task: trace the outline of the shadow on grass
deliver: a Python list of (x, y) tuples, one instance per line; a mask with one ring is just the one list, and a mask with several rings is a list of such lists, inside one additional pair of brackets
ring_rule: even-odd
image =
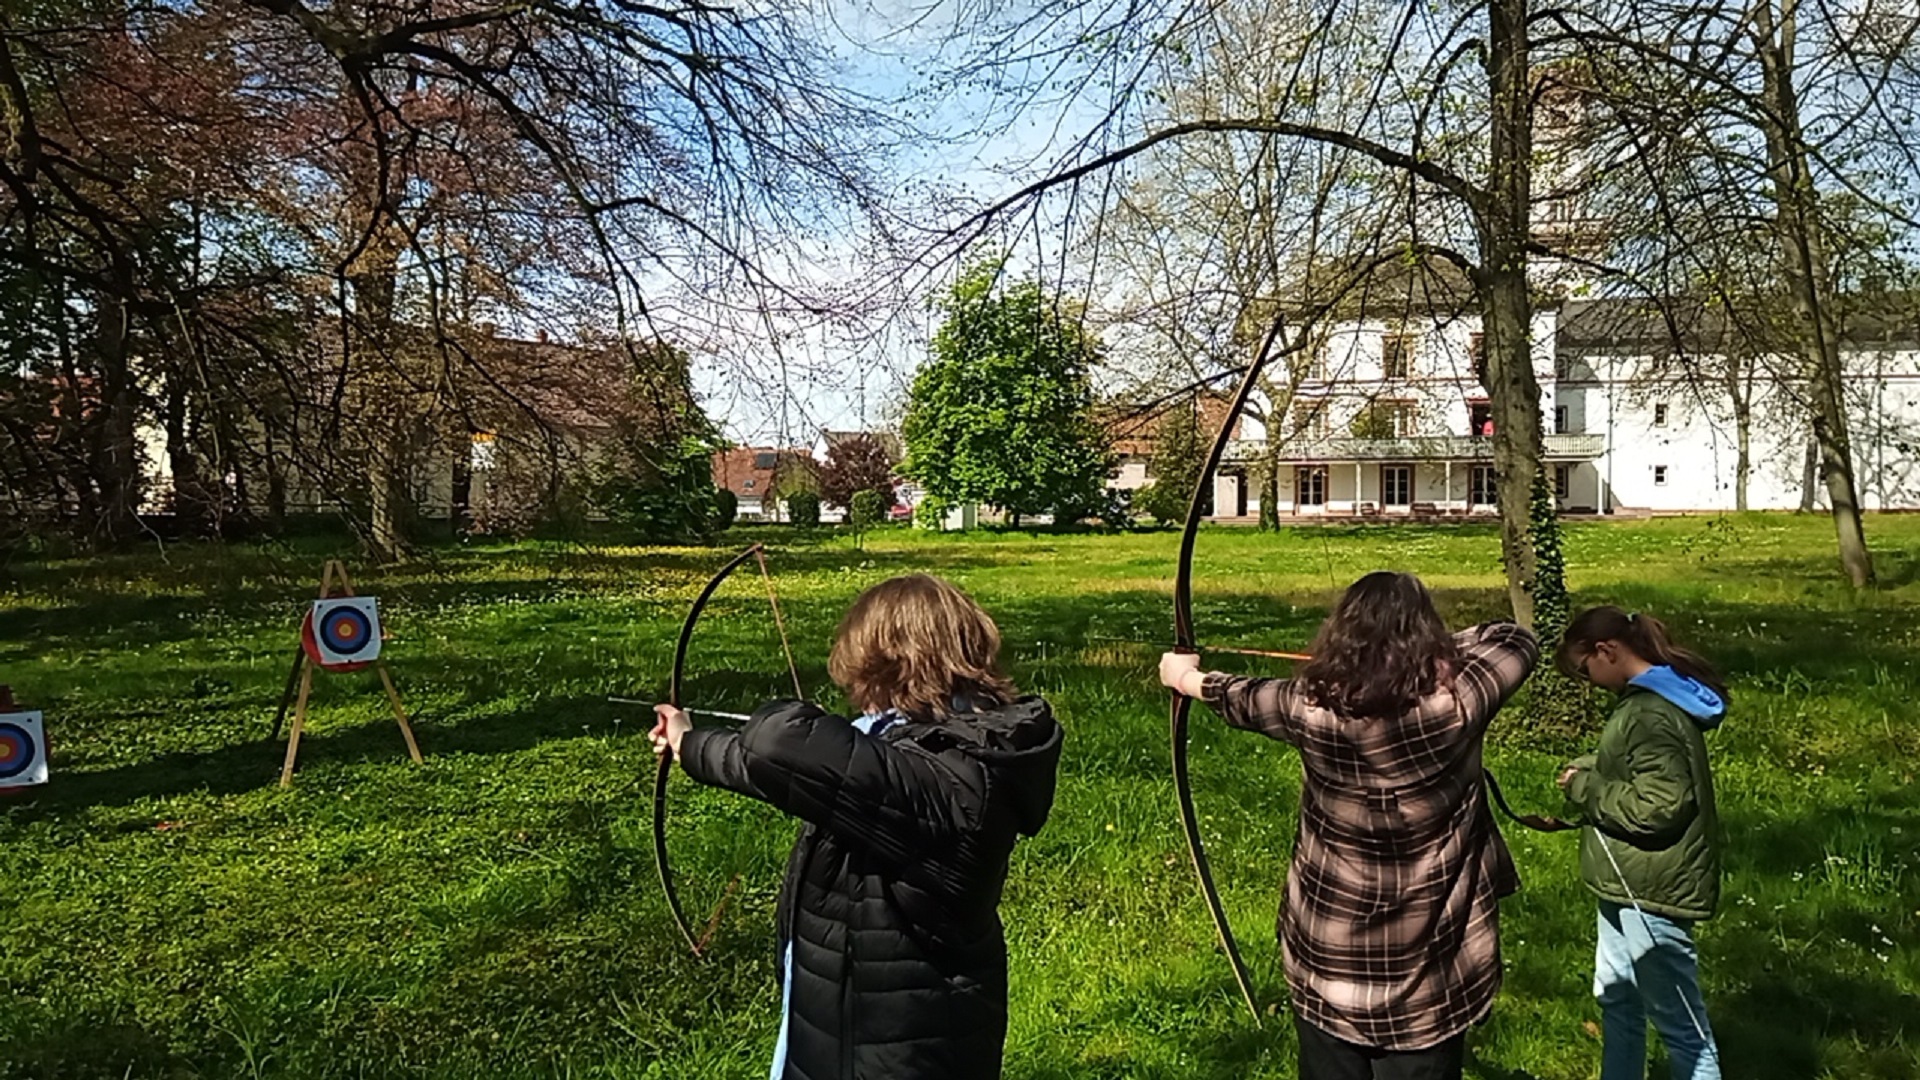
[[(286, 749), (286, 737), (269, 741), (264, 723), (257, 739), (203, 751), (160, 753), (134, 764), (98, 770), (57, 772), (52, 783), (14, 802), (15, 820), (53, 817), (84, 807), (121, 806), (196, 792), (223, 798), (277, 784)], [(430, 714), (409, 716), (424, 757), (452, 754), (514, 754), (551, 741), (580, 738), (582, 719), (603, 734), (615, 716), (630, 717), (632, 712), (593, 697), (555, 697), (533, 701), (521, 709), (450, 724), (436, 723)], [(317, 766), (406, 761), (406, 749), (396, 722), (384, 709), (378, 717), (350, 727), (303, 732), (295, 777)], [(628, 721), (626, 728), (637, 738), (647, 729), (644, 724)]]
[(1775, 896), (1764, 893), (1735, 920), (1737, 896), (1723, 903), (1721, 924), (1713, 928), (1704, 965), (1724, 971), (1737, 989), (1708, 998), (1728, 1075), (1786, 1079), (1814, 1076), (1833, 1065), (1822, 1048), (1851, 1041), (1865, 1050), (1851, 1075), (1875, 1080), (1914, 1077), (1920, 1060), (1910, 1042), (1920, 1010), (1920, 996), (1903, 993), (1879, 956), (1896, 956), (1920, 946), (1920, 881), (1910, 871), (1920, 864), (1920, 795), (1910, 785), (1865, 805), (1829, 807), (1788, 819), (1729, 819), (1729, 870), (1747, 880), (1811, 883), (1823, 896), (1787, 905), (1778, 916), (1768, 911)]

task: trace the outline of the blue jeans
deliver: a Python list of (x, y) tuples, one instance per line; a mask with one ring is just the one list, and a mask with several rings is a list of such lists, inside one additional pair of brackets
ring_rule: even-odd
[(1602, 1010), (1604, 1038), (1601, 1080), (1646, 1080), (1646, 1025), (1650, 1018), (1667, 1049), (1673, 1080), (1721, 1080), (1719, 1060), (1698, 981), (1697, 953), (1690, 931), (1692, 925), (1603, 900), (1600, 904), (1594, 992)]
[(781, 1016), (778, 1036), (770, 1073), (770, 1080), (782, 1080), (787, 1059), (792, 993), (792, 977), (793, 955), (791, 942), (782, 955), (781, 972), (782, 991), (781, 996)]

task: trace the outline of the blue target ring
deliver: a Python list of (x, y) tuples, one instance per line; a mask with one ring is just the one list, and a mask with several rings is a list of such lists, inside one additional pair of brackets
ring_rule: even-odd
[(348, 607), (339, 607), (327, 612), (319, 629), (319, 638), (327, 649), (342, 655), (353, 655), (365, 649), (372, 640), (373, 630), (367, 615), (359, 609)]
[(12, 723), (0, 723), (0, 779), (9, 779), (23, 774), (32, 768), (37, 758), (36, 743), (24, 727)]

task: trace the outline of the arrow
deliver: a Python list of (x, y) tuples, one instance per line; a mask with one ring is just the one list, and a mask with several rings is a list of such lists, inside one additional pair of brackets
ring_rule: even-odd
[[(691, 716), (696, 715), (747, 723), (752, 717), (748, 715), (701, 708), (683, 710)], [(654, 708), (656, 703), (619, 697), (608, 697), (607, 702), (620, 704), (640, 706), (650, 709)]]
[[(1309, 661), (1311, 656), (1303, 653), (1220, 646), (1200, 645), (1195, 647), (1195, 651), (1201, 653), (1219, 653), (1252, 656), (1295, 661)], [(1084, 639), (1091, 642), (1104, 642), (1128, 644), (1144, 647), (1155, 647), (1153, 643), (1127, 638), (1093, 636)]]

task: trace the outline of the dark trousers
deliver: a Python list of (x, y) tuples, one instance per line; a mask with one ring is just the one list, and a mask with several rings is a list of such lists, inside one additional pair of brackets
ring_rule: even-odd
[(1295, 1024), (1299, 1046), (1299, 1080), (1462, 1080), (1465, 1032), (1436, 1046), (1417, 1051), (1401, 1052), (1361, 1046), (1343, 1041), (1296, 1017)]

